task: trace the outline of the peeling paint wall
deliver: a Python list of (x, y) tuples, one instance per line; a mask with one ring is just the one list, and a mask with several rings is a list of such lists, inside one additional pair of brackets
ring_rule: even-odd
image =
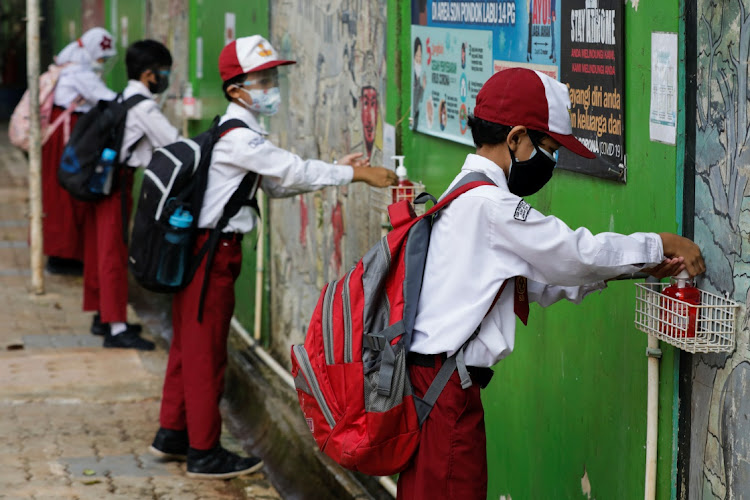
[[(750, 57), (750, 1), (720, 2), (697, 0), (697, 54), (696, 197), (695, 236), (704, 253), (708, 270), (699, 284), (702, 288), (728, 296), (743, 304), (748, 305), (750, 280), (750, 193), (748, 186), (750, 155), (750, 120), (748, 116), (748, 61)], [(701, 500), (747, 498), (750, 487), (750, 342), (748, 318), (743, 314), (740, 318), (736, 351), (730, 355), (703, 355), (694, 357), (691, 416), (689, 499)]]
[[(360, 152), (370, 157), (373, 165), (382, 165), (382, 124), (385, 114), (386, 63), (386, 0), (333, 0), (313, 2), (306, 0), (275, 1), (271, 6), (271, 40), (283, 57), (297, 60), (297, 64), (282, 71), (282, 108), (270, 123), (275, 143), (304, 157), (332, 161), (349, 152)], [(381, 215), (371, 207), (384, 194), (358, 183), (288, 199), (270, 201), (271, 247), (271, 314), (272, 348), (280, 359), (288, 361), (288, 345), (301, 342), (323, 283), (339, 277), (352, 266), (381, 235)]]

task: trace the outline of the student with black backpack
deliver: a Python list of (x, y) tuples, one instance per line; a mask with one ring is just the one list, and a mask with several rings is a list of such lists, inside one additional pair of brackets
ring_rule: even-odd
[[(173, 333), (160, 413), (160, 427), (150, 448), (152, 453), (161, 458), (187, 461), (187, 473), (189, 477), (228, 478), (252, 472), (262, 467), (262, 459), (255, 457), (241, 457), (222, 448), (220, 444), (221, 420), (218, 405), (223, 389), (223, 378), (227, 360), (226, 343), (235, 302), (234, 285), (240, 271), (242, 256), (241, 242), (243, 234), (252, 230), (256, 224), (256, 216), (251, 206), (244, 206), (227, 222), (212, 260), (203, 258), (191, 283), (173, 297)], [(208, 173), (207, 185), (197, 224), (199, 232), (194, 248), (198, 253), (222, 217), (226, 204), (246, 178), (252, 181), (248, 199), (252, 199), (258, 186), (271, 197), (283, 197), (362, 180), (372, 186), (383, 187), (396, 184), (395, 172), (381, 167), (370, 167), (361, 154), (347, 155), (336, 164), (315, 160), (306, 160), (269, 142), (259, 120), (259, 115), (271, 115), (277, 111), (280, 100), (277, 67), (294, 63), (280, 59), (268, 40), (256, 35), (232, 41), (220, 52), (219, 65), (225, 94), (230, 103), (220, 124), (238, 120), (238, 126), (225, 132), (215, 145)], [(210, 264), (208, 284), (203, 295), (203, 280), (207, 260)], [(202, 309), (202, 319), (196, 312)]]
[(128, 294), (127, 269), (127, 225), (129, 218), (134, 167), (145, 167), (150, 161), (153, 149), (176, 141), (181, 135), (162, 113), (153, 97), (167, 89), (172, 60), (169, 50), (162, 44), (153, 40), (142, 40), (132, 44), (126, 52), (126, 64), (129, 81), (121, 96), (128, 107), (120, 144), (115, 161), (112, 177), (113, 193), (94, 203), (86, 223), (83, 310), (96, 312), (92, 320), (91, 333), (104, 336), (103, 347), (154, 350), (154, 343), (140, 337), (141, 325), (126, 323)]

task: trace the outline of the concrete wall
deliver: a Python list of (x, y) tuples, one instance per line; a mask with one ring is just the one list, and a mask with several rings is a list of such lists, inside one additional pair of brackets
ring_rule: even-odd
[[(385, 112), (386, 0), (334, 0), (311, 2), (304, 0), (288, 0), (271, 3), (271, 41), (283, 56), (295, 58), (299, 62), (282, 73), (283, 104), (280, 113), (270, 121), (276, 143), (306, 158), (316, 158), (331, 161), (349, 152), (360, 152), (370, 155), (373, 164), (383, 163), (381, 128)], [(350, 268), (380, 236), (380, 215), (371, 207), (384, 195), (363, 185), (355, 184), (282, 200), (270, 201), (271, 251), (271, 348), (283, 362), (288, 363), (289, 345), (303, 341), (309, 317), (324, 283), (337, 278)], [(363, 87), (374, 87), (378, 96), (377, 114), (363, 115), (360, 97)], [(364, 121), (375, 127), (374, 142), (365, 142)]]
[[(697, 31), (697, 79), (695, 159), (695, 236), (705, 255), (708, 271), (698, 284), (704, 289), (724, 294), (745, 305), (750, 302), (750, 248), (747, 243), (750, 232), (750, 192), (748, 188), (750, 153), (750, 120), (748, 116), (748, 61), (750, 57), (750, 1), (720, 2), (697, 0), (697, 14), (693, 30)], [(750, 488), (750, 330), (745, 313), (740, 316), (736, 351), (730, 355), (695, 355), (693, 362), (690, 449), (689, 499), (700, 500), (746, 498)]]

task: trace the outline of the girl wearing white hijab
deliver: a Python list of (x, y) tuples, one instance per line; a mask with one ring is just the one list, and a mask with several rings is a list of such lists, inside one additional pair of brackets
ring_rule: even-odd
[(57, 182), (57, 171), (64, 147), (79, 115), (91, 109), (100, 100), (113, 100), (117, 94), (106, 86), (101, 77), (104, 62), (116, 54), (115, 42), (111, 34), (105, 29), (98, 27), (89, 30), (77, 40), (67, 45), (55, 59), (56, 64), (63, 66), (54, 94), (54, 107), (50, 119), (51, 123), (64, 113), (68, 115), (43, 146), (42, 155), (42, 180), (44, 253), (48, 256), (47, 270), (54, 273), (71, 274), (80, 274), (82, 269), (83, 251), (83, 230), (88, 204), (75, 200)]

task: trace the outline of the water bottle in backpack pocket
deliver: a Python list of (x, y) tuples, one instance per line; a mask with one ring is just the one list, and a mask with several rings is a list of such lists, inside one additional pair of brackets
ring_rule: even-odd
[(193, 223), (193, 216), (182, 207), (178, 207), (169, 219), (169, 224), (163, 235), (164, 240), (160, 248), (159, 262), (157, 273), (157, 280), (160, 284), (171, 287), (176, 287), (182, 285), (190, 261), (191, 245), (191, 230)]
[(96, 194), (108, 195), (112, 193), (113, 179), (115, 172), (115, 163), (117, 156), (117, 152), (110, 148), (104, 148), (94, 170), (93, 174), (89, 180), (88, 185), (89, 191)]

